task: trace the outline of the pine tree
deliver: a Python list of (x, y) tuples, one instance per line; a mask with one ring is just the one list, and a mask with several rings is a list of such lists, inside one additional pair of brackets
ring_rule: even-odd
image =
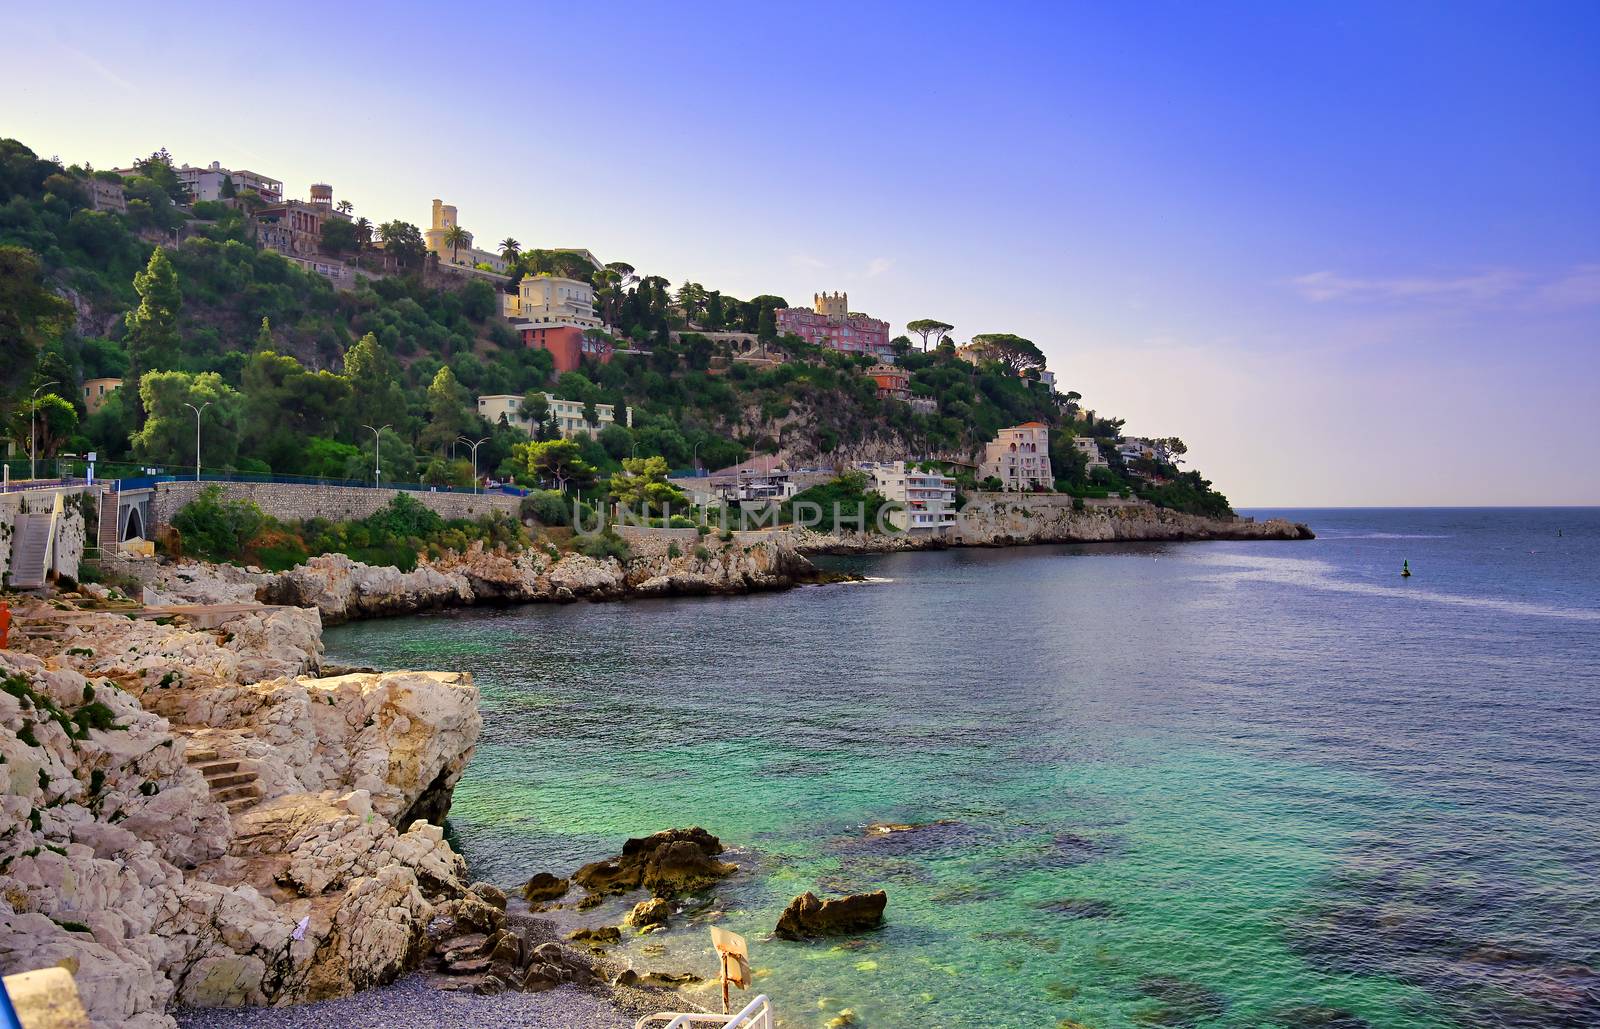
[(133, 284), (140, 299), (139, 306), (124, 317), (129, 365), (128, 379), (135, 397), (135, 425), (142, 428), (145, 417), (142, 395), (136, 387), (145, 371), (171, 368), (177, 361), (179, 341), (178, 316), (181, 305), (181, 293), (177, 275), (164, 249), (156, 247), (145, 270), (135, 274)]

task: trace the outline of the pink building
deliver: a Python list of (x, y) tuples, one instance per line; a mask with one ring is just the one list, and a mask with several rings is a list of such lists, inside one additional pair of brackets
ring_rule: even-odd
[(775, 312), (777, 330), (781, 334), (793, 334), (813, 344), (849, 354), (860, 354), (884, 361), (893, 362), (888, 323), (860, 314), (849, 313), (847, 293), (823, 293), (814, 295), (814, 309), (784, 308)]

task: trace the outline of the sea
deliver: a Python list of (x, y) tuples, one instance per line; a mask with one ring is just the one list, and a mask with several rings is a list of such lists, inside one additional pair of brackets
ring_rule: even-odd
[[(787, 1027), (1285, 1027), (1600, 1027), (1600, 508), (1552, 509), (1342, 509), (1245, 512), (1308, 522), (1315, 541), (1116, 544), (949, 550), (832, 561), (866, 580), (752, 596), (481, 609), (348, 625), (327, 632), (329, 659), (352, 664), (469, 670), (482, 690), (483, 739), (456, 792), (448, 830), (477, 877), (511, 888), (539, 870), (564, 874), (658, 828), (700, 825), (721, 837), (740, 872), (709, 896), (688, 901), (669, 932), (628, 940), (615, 953), (643, 969), (716, 975), (710, 924), (747, 936), (757, 981)], [(770, 937), (784, 904), (806, 890), (825, 896), (883, 889), (889, 898), (884, 927), (850, 937), (795, 943)], [(614, 900), (569, 924), (616, 924), (626, 906)]]

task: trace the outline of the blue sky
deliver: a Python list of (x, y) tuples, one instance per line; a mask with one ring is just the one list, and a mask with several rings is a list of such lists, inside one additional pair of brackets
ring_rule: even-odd
[(370, 218), (426, 221), (433, 196), (455, 204), (480, 241), (587, 247), (606, 259), (743, 296), (769, 291), (803, 303), (817, 290), (848, 289), (853, 306), (892, 321), (938, 316), (968, 334), (1011, 330), (1039, 342), (1064, 385), (1142, 434), (1184, 436), (1194, 461), (1238, 504), (1600, 503), (1600, 106), (1600, 5), (1589, 3), (863, 5), (310, 5), (288, 1), (258, 15), (173, 3), (159, 23), (148, 10), (96, 3), (9, 15), (0, 129), (48, 155), (110, 167), (165, 145), (182, 161), (247, 167), (282, 178), (295, 195), (321, 179)]

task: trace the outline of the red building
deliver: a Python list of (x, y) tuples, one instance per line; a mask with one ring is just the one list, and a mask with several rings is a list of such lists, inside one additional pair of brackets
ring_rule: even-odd
[(780, 334), (793, 334), (813, 344), (849, 354), (861, 354), (885, 361), (893, 361), (888, 323), (862, 314), (848, 312), (848, 295), (844, 293), (814, 294), (814, 309), (785, 308), (775, 311), (776, 327)]
[(867, 374), (877, 383), (877, 394), (880, 399), (890, 399), (904, 402), (910, 400), (910, 374), (904, 369), (897, 365), (886, 363), (877, 363), (867, 370)]
[(584, 356), (605, 364), (610, 361), (614, 349), (606, 339), (587, 336), (584, 328), (567, 325), (524, 325), (519, 326), (524, 347), (546, 350), (553, 355), (555, 372), (577, 371)]

